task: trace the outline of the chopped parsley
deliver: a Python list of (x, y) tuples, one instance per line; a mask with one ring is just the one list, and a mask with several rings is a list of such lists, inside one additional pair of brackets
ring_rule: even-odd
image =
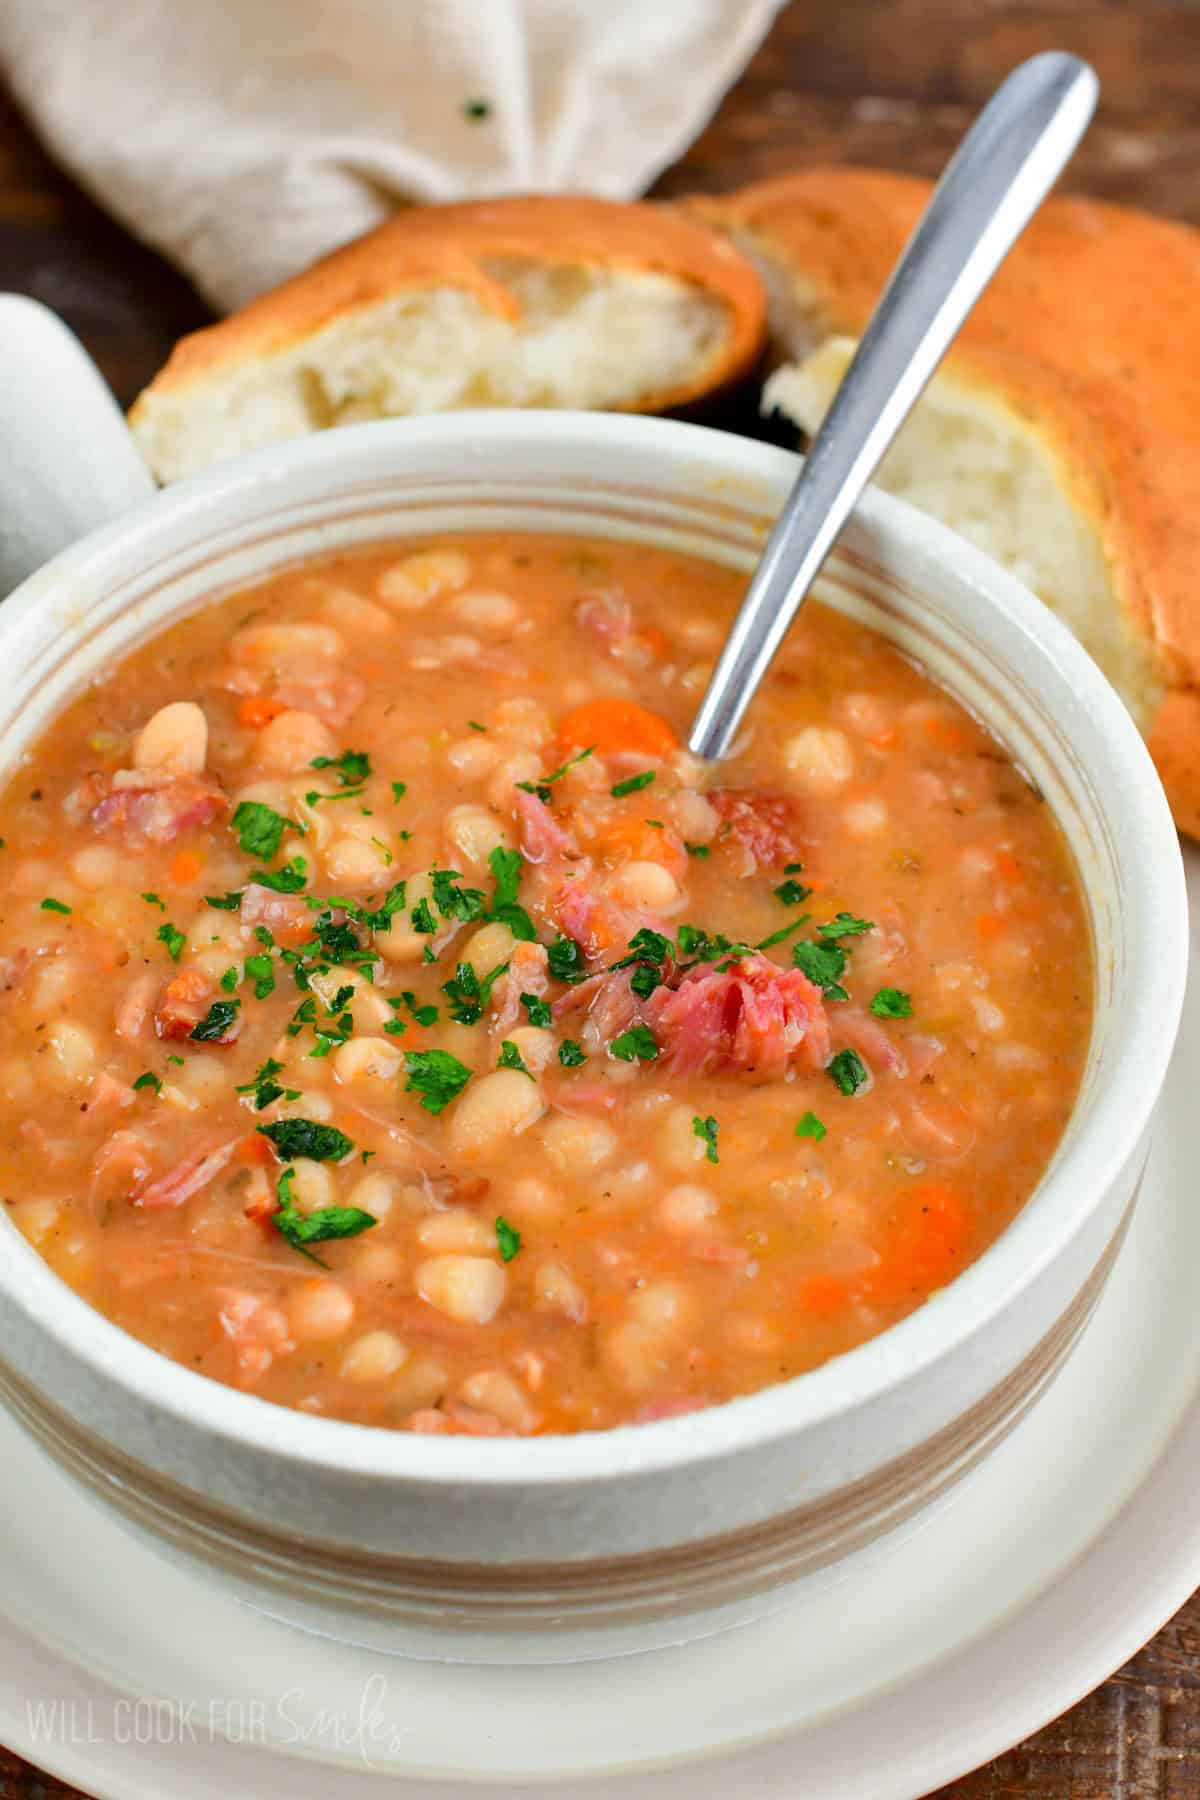
[(409, 990), (404, 990), (399, 998), (391, 998), (386, 1003), (396, 1012), (402, 1006), (406, 1007), (416, 1024), (427, 1028), (438, 1020), (439, 1010), (436, 1004), (429, 1003), (423, 1004), (419, 1003), (416, 994)]
[(803, 863), (796, 861), (784, 865), (783, 873), (788, 876), (803, 873)]
[(550, 789), (552, 785), (562, 779), (569, 769), (592, 755), (595, 747), (589, 747), (584, 749), (537, 782), (521, 782), (516, 784), (521, 790), (536, 795), (543, 803), (548, 805), (551, 798)]
[(65, 915), (70, 915), (73, 909), (68, 905), (52, 897), (45, 897), (40, 904), (40, 910)]
[(212, 909), (227, 911), (239, 911), (241, 907), (243, 896), (241, 891), (233, 891), (221, 896), (213, 895), (205, 896), (205, 904)]
[(881, 987), (870, 1002), (870, 1011), (876, 1018), (902, 1019), (911, 1017), (913, 1012), (911, 996), (905, 991), (892, 987)]
[(164, 944), (170, 957), (175, 962), (179, 961), (187, 941), (186, 933), (167, 921), (156, 932), (156, 940)]
[(437, 930), (437, 924), (428, 901), (423, 898), (411, 909), (410, 916), (413, 932), (424, 935), (434, 935)]
[(844, 910), (835, 915), (834, 919), (818, 926), (818, 934), (830, 942), (848, 936), (859, 935), (874, 929), (874, 922), (855, 917)]
[(289, 1101), (294, 1101), (300, 1097), (300, 1090), (285, 1090), (275, 1079), (283, 1070), (284, 1065), (273, 1058), (268, 1058), (259, 1068), (250, 1082), (237, 1086), (235, 1091), (240, 1094), (252, 1094), (254, 1098), (254, 1109), (260, 1111), (281, 1097)]
[(140, 1075), (132, 1084), (133, 1092), (148, 1090), (153, 1091), (156, 1095), (160, 1093), (163, 1085), (161, 1079), (152, 1072), (147, 1071)]
[(631, 991), (642, 1000), (648, 998), (660, 983), (660, 976), (654, 967), (646, 963), (640, 963), (634, 969), (630, 979)]
[(213, 1002), (204, 1018), (199, 1021), (188, 1034), (190, 1040), (200, 1042), (221, 1042), (227, 1038), (236, 1021), (240, 1006), (240, 1001), (227, 999)]
[(268, 997), (275, 989), (275, 979), (273, 958), (266, 951), (253, 954), (245, 960), (243, 979), (254, 982), (255, 999), (262, 1000)]
[(268, 1138), (281, 1162), (290, 1162), (298, 1157), (320, 1162), (339, 1162), (352, 1153), (355, 1147), (350, 1139), (336, 1127), (306, 1118), (289, 1118), (258, 1126), (258, 1132)]
[(348, 750), (336, 758), (318, 757), (312, 760), (309, 766), (317, 770), (330, 769), (334, 771), (339, 785), (343, 789), (361, 786), (372, 772), (369, 755), (365, 752)]
[(159, 895), (152, 891), (142, 892), (140, 897), (147, 903), (163, 911), (166, 911), (165, 903)]
[(859, 1053), (852, 1049), (845, 1049), (836, 1054), (828, 1065), (826, 1071), (844, 1096), (853, 1096), (869, 1080), (869, 1072)]
[(522, 1246), (521, 1233), (501, 1216), (497, 1216), (495, 1223), (498, 1248), (501, 1261), (506, 1264), (512, 1261), (519, 1252)]
[(628, 1062), (635, 1060), (655, 1061), (660, 1053), (651, 1028), (643, 1024), (636, 1024), (614, 1039), (609, 1046), (610, 1052), (619, 1059)]
[(238, 985), (238, 972), (236, 966), (231, 966), (220, 978), (218, 985), (227, 993), (233, 993)]
[(610, 789), (611, 795), (617, 799), (644, 790), (656, 780), (656, 772), (652, 770), (647, 770), (625, 779), (613, 785)]
[(462, 1090), (471, 1078), (471, 1070), (450, 1053), (440, 1049), (405, 1052), (407, 1072), (405, 1091), (419, 1093), (422, 1108), (434, 1115), (439, 1115)]
[(685, 840), (684, 847), (689, 857), (703, 859), (708, 857), (710, 853), (709, 846), (701, 843), (693, 843)]
[(264, 803), (255, 801), (241, 801), (232, 815), (231, 825), (238, 838), (241, 849), (247, 854), (256, 858), (269, 861), (277, 855), (283, 835), (292, 822)]
[(827, 1134), (827, 1128), (810, 1109), (802, 1115), (795, 1128), (795, 1135), (800, 1138), (809, 1139), (819, 1143)]
[(468, 725), (470, 729), (479, 733), (486, 734), (488, 730), (487, 726), (475, 720), (468, 720)]
[(783, 905), (794, 906), (802, 905), (811, 895), (812, 890), (793, 879), (787, 879), (773, 890), (774, 895)]
[(702, 1140), (706, 1145), (705, 1154), (707, 1162), (714, 1164), (719, 1163), (718, 1145), (719, 1123), (713, 1115), (702, 1117), (697, 1115), (693, 1118), (692, 1127), (693, 1135)]
[(581, 1066), (588, 1059), (579, 1042), (567, 1039), (560, 1044), (558, 1051), (558, 1059), (561, 1066), (568, 1068)]
[(540, 1027), (549, 1027), (552, 1022), (552, 1009), (547, 1001), (530, 993), (522, 993), (519, 997), (520, 1004), (526, 1011), (530, 1025)]
[(498, 845), (490, 854), (488, 861), (496, 885), (491, 905), (485, 915), (488, 920), (505, 924), (516, 940), (536, 942), (536, 933), (528, 912), (516, 902), (520, 879), (521, 859), (519, 852)]
[(800, 915), (786, 925), (758, 942), (755, 948), (761, 951), (775, 946), (783, 942), (800, 930), (809, 922), (811, 914), (805, 913)]
[(840, 985), (840, 979), (846, 968), (847, 954), (835, 944), (826, 944), (806, 941), (793, 945), (792, 955), (795, 966), (817, 986), (824, 990), (827, 999), (843, 1001), (849, 997), (845, 988)]
[(434, 870), (431, 878), (434, 902), (444, 918), (472, 922), (482, 917), (484, 906), (484, 896), (481, 890), (454, 885), (460, 878), (457, 870)]
[(281, 1176), (278, 1185), (279, 1210), (272, 1215), (272, 1223), (289, 1244), (321, 1267), (329, 1266), (306, 1247), (311, 1243), (355, 1236), (378, 1223), (375, 1216), (359, 1208), (337, 1206), (317, 1209), (305, 1215), (295, 1205), (291, 1192), (295, 1170), (289, 1167)]
[(487, 120), (491, 115), (492, 110), (491, 103), (484, 99), (477, 98), (464, 101), (462, 108), (463, 117), (470, 123), (479, 123)]
[(518, 1046), (510, 1040), (503, 1040), (500, 1045), (499, 1054), (496, 1067), (500, 1069), (512, 1069), (533, 1078), (522, 1058)]
[(567, 937), (561, 937), (546, 948), (549, 972), (557, 980), (569, 983), (582, 979), (586, 972), (583, 965), (583, 955), (580, 945), (574, 940)]
[(302, 891), (307, 882), (307, 864), (304, 858), (298, 855), (290, 859), (281, 869), (273, 871), (259, 870), (253, 871), (250, 878), (252, 882), (276, 892), (291, 894)]
[(407, 783), (396, 780), (391, 781), (391, 789), (393, 801), (397, 803), (402, 800), (407, 792)]
[(475, 1024), (481, 1017), (494, 983), (508, 968), (507, 962), (497, 966), (481, 981), (471, 963), (459, 962), (453, 979), (441, 985), (447, 997), (450, 1017), (455, 1023)]

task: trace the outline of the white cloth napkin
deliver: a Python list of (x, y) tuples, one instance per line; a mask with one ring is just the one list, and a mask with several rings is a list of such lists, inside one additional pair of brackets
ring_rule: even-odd
[(185, 0), (4, 0), (0, 7), (0, 67), (56, 156), (127, 226), (182, 267), (217, 306), (232, 308), (380, 221), (397, 203), (574, 189), (625, 199), (640, 193), (701, 129), (764, 36), (781, 0)]

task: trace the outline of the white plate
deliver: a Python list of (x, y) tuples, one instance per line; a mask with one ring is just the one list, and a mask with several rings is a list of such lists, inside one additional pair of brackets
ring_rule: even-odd
[[(606, 1800), (695, 1800), (698, 1758), (706, 1758), (702, 1787), (752, 1800), (911, 1800), (981, 1764), (1071, 1705), (1145, 1643), (1200, 1582), (1200, 1333), (1196, 1332), (1195, 1273), (1200, 1264), (1196, 1095), (1200, 1088), (1200, 984), (1194, 979), (1143, 1194), (1108, 1290), (1074, 1356), (1046, 1396), (986, 1464), (920, 1521), (767, 1620), (692, 1646), (599, 1663), (508, 1669), (414, 1663), (330, 1643), (241, 1608), (147, 1550), (66, 1481), (7, 1419), (0, 1419), (0, 1454), (9, 1506), (0, 1554), (0, 1740), (105, 1800), (228, 1800), (231, 1795), (347, 1800), (401, 1783), (408, 1800), (476, 1792), (479, 1779), (551, 1780), (554, 1793)], [(1200, 854), (1188, 856), (1194, 943), (1200, 940)], [(165, 1700), (158, 1710), (129, 1698)]]

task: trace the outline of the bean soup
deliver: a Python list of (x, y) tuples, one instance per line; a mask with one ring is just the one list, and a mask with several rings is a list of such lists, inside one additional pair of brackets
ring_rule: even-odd
[(557, 1434), (662, 1418), (748, 1393), (821, 1364), (899, 1321), (962, 1271), (1005, 1229), (1045, 1171), (1074, 1103), (1090, 1039), (1092, 974), (1089, 932), (1074, 870), (1050, 811), (999, 742), (880, 635), (816, 603), (808, 605), (759, 695), (734, 756), (707, 768), (681, 744), (745, 578), (685, 555), (608, 541), (520, 534), (389, 545), (294, 568), (180, 622), (96, 681), (48, 730), (0, 798), (0, 1084), (11, 1124), (0, 1145), (0, 1189), (11, 1217), (66, 1283), (132, 1335), (203, 1374), (310, 1413), (426, 1433)]

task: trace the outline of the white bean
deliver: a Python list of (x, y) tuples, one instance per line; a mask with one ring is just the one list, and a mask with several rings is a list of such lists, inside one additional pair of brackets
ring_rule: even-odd
[(684, 1234), (704, 1229), (709, 1221), (718, 1211), (718, 1204), (714, 1196), (705, 1189), (695, 1184), (682, 1184), (668, 1190), (660, 1204), (660, 1216), (667, 1229)]
[(450, 1118), (447, 1140), (451, 1155), (473, 1165), (485, 1161), (496, 1153), (512, 1138), (524, 1132), (544, 1114), (545, 1107), (536, 1082), (518, 1070), (492, 1071), (470, 1085), (458, 1101)]
[(287, 661), (336, 660), (342, 653), (343, 641), (339, 632), (331, 626), (315, 623), (262, 623), (249, 626), (235, 633), (230, 642), (230, 651), (235, 661), (275, 665)]
[(95, 1072), (97, 1057), (97, 1046), (93, 1034), (86, 1028), (69, 1020), (59, 1020), (46, 1034), (45, 1040), (51, 1052), (49, 1063), (55, 1085), (65, 1089), (76, 1087), (90, 1080)]
[(542, 759), (533, 749), (516, 750), (496, 767), (487, 788), (487, 797), (492, 806), (512, 808), (514, 802), (514, 789), (518, 783), (536, 780), (542, 772)]
[(396, 1373), (401, 1369), (408, 1357), (408, 1348), (392, 1332), (380, 1329), (371, 1331), (356, 1339), (343, 1357), (340, 1370), (342, 1378), (358, 1383), (365, 1383), (383, 1380)]
[(470, 628), (499, 633), (510, 630), (519, 616), (519, 606), (511, 596), (497, 591), (473, 589), (459, 594), (453, 603), (453, 611), (458, 619)]
[(419, 610), (438, 595), (462, 589), (470, 578), (471, 564), (466, 555), (456, 550), (440, 549), (412, 554), (386, 569), (380, 578), (377, 591), (379, 598), (392, 608), (405, 611)]
[(501, 1264), (480, 1257), (449, 1254), (434, 1256), (420, 1264), (416, 1272), (416, 1286), (420, 1297), (438, 1310), (463, 1323), (485, 1324), (493, 1318), (503, 1301), (507, 1288), (507, 1273)]
[(480, 782), (495, 769), (501, 753), (487, 738), (479, 735), (473, 735), (448, 745), (445, 755), (447, 764), (465, 782)]
[(444, 822), (446, 835), (456, 857), (464, 860), (473, 867), (484, 867), (493, 851), (498, 848), (511, 848), (512, 838), (497, 818), (485, 808), (475, 805), (465, 804), (453, 808), (447, 813)]
[(365, 1080), (392, 1082), (399, 1073), (402, 1065), (402, 1052), (398, 1045), (384, 1037), (355, 1036), (337, 1048), (330, 1058), (338, 1082), (347, 1084)]
[(394, 864), (394, 856), (387, 842), (381, 839), (378, 843), (364, 842), (354, 833), (343, 832), (333, 838), (323, 852), (324, 871), (332, 882), (341, 886), (362, 887), (382, 886), (390, 880), (390, 872)]
[(205, 768), (208, 742), (208, 726), (204, 711), (192, 701), (177, 701), (162, 707), (152, 715), (133, 741), (132, 764), (135, 769), (197, 774)]
[(547, 1028), (531, 1026), (518, 1026), (508, 1032), (506, 1040), (514, 1044), (525, 1066), (532, 1075), (537, 1076), (552, 1062), (556, 1055), (558, 1040), (554, 1032)]
[(527, 1434), (536, 1429), (541, 1416), (511, 1377), (499, 1370), (486, 1370), (467, 1377), (460, 1389), (461, 1397), (469, 1406), (488, 1413), (518, 1433)]
[(416, 1235), (423, 1248), (433, 1252), (453, 1252), (467, 1254), (495, 1254), (498, 1247), (494, 1225), (466, 1208), (454, 1207), (430, 1214), (418, 1224)]
[(540, 1266), (535, 1274), (534, 1285), (537, 1306), (543, 1310), (559, 1312), (574, 1322), (581, 1324), (586, 1321), (588, 1314), (588, 1303), (585, 1291), (564, 1266), (553, 1262)]
[(783, 750), (784, 762), (802, 788), (815, 794), (832, 791), (850, 778), (854, 770), (854, 757), (849, 741), (843, 732), (835, 729), (809, 726), (784, 743)]
[(386, 1221), (396, 1200), (396, 1183), (394, 1177), (384, 1171), (372, 1171), (361, 1177), (351, 1188), (346, 1201), (348, 1206), (368, 1212), (380, 1223)]
[(337, 1282), (319, 1279), (306, 1283), (292, 1294), (287, 1303), (286, 1311), (290, 1336), (298, 1342), (325, 1342), (341, 1336), (352, 1324), (355, 1314), (354, 1300), (348, 1291)]
[(661, 914), (676, 906), (681, 895), (678, 885), (671, 873), (656, 862), (633, 859), (618, 869), (608, 882), (608, 890), (620, 904)]
[(252, 753), (255, 762), (262, 767), (282, 772), (286, 772), (309, 767), (315, 758), (337, 755), (337, 741), (328, 727), (313, 713), (296, 709), (282, 712), (256, 734)]
[(71, 866), (73, 874), (85, 886), (92, 889), (106, 888), (115, 882), (122, 871), (122, 858), (117, 851), (105, 845), (95, 844), (85, 846), (73, 856)]
[(615, 1152), (619, 1141), (616, 1132), (603, 1121), (581, 1117), (560, 1116), (551, 1120), (543, 1130), (542, 1141), (548, 1160), (565, 1175), (582, 1175), (594, 1170), (609, 1160)]
[(292, 1162), (293, 1178), (290, 1189), (292, 1201), (301, 1212), (306, 1213), (326, 1208), (334, 1202), (334, 1182), (329, 1170), (317, 1161), (301, 1157)]

